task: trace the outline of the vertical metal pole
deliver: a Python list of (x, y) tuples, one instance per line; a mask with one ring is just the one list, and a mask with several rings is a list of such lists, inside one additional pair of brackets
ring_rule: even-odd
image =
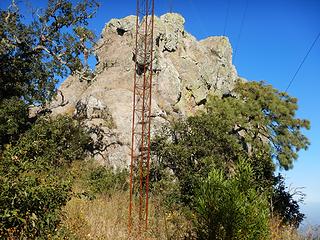
[(141, 138), (140, 159), (139, 170), (140, 180), (139, 209), (139, 233), (141, 230), (142, 220), (142, 216), (143, 194), (143, 162), (145, 155), (145, 110), (146, 106), (145, 102), (146, 96), (146, 81), (147, 75), (146, 77), (147, 71), (147, 49), (148, 27), (148, 1), (146, 1), (145, 23), (144, 36), (144, 62), (143, 69), (144, 67), (143, 76), (143, 85), (142, 106), (142, 116), (141, 121), (142, 127), (141, 125), (142, 131)]
[(152, 90), (153, 62), (153, 38), (154, 18), (154, 0), (152, 0), (152, 16), (151, 29), (152, 27), (151, 34), (151, 40), (150, 59), (151, 59), (149, 72), (150, 70), (150, 76), (149, 85), (150, 83), (149, 90), (149, 100), (148, 119), (149, 119), (148, 126), (148, 145), (147, 166), (146, 185), (146, 202), (145, 209), (146, 207), (145, 214), (145, 227), (147, 230), (148, 226), (148, 213), (149, 193), (149, 181), (150, 161), (150, 144), (151, 138), (150, 140), (151, 120), (151, 114), (152, 94)]
[[(131, 234), (132, 228), (132, 212), (133, 204), (132, 206), (133, 196), (133, 168), (135, 160), (135, 154), (134, 150), (135, 150), (134, 142), (135, 134), (135, 119), (136, 99), (136, 86), (137, 78), (136, 74), (137, 65), (137, 61), (135, 61), (134, 77), (133, 90), (133, 104), (132, 125), (132, 137), (131, 141), (132, 141), (131, 148), (131, 152), (130, 173), (130, 189), (129, 218), (128, 226), (129, 234)], [(135, 52), (136, 57), (138, 53), (137, 45), (138, 41), (138, 37), (139, 17), (139, 0), (137, 0), (136, 3), (136, 26), (135, 45), (136, 47)]]

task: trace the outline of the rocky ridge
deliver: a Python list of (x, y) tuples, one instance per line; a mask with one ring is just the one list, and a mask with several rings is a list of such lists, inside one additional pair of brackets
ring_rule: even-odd
[[(88, 129), (95, 142), (92, 153), (97, 160), (115, 167), (123, 167), (128, 165), (130, 158), (132, 103), (134, 66), (133, 55), (135, 32), (135, 16), (129, 16), (122, 19), (113, 19), (107, 23), (103, 30), (95, 51), (98, 62), (96, 68), (97, 76), (93, 82), (80, 81), (76, 76), (69, 76), (60, 87), (61, 92), (54, 103), (58, 105), (63, 100), (64, 104), (53, 109), (53, 114), (68, 114), (80, 119)], [(232, 63), (232, 49), (227, 37), (210, 37), (200, 41), (184, 30), (185, 19), (181, 15), (173, 13), (169, 13), (155, 18), (154, 47), (152, 114), (153, 120), (153, 129), (174, 118), (192, 115), (205, 104), (208, 94), (219, 94), (229, 94), (238, 78), (236, 70)]]

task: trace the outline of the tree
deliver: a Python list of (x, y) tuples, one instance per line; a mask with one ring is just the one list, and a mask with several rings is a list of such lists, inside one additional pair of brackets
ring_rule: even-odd
[(83, 157), (90, 140), (78, 122), (70, 118), (64, 117), (51, 118), (47, 116), (36, 117), (32, 120), (29, 116), (30, 105), (45, 108), (56, 94), (56, 84), (59, 78), (71, 74), (88, 75), (87, 59), (95, 36), (87, 27), (88, 21), (94, 14), (98, 5), (95, 0), (85, 0), (75, 5), (70, 0), (49, 0), (47, 8), (34, 11), (31, 22), (25, 21), (14, 1), (6, 10), (0, 9), (0, 155), (0, 237), (8, 239), (51, 239), (56, 232), (60, 221), (60, 209), (70, 199), (71, 180), (66, 171), (66, 166), (75, 160)]
[(55, 85), (57, 81), (57, 76), (63, 77), (82, 69), (84, 66), (80, 58), (94, 39), (94, 35), (91, 31), (87, 29), (88, 19), (92, 18), (98, 5), (95, 1), (84, 1), (74, 6), (69, 0), (49, 0), (47, 9), (35, 11), (33, 20), (29, 24), (22, 22), (22, 17), (19, 12), (19, 8), (14, 3), (6, 10), (0, 10), (1, 25), (0, 28), (1, 45), (0, 56), (0, 82), (1, 86), (0, 99), (16, 96), (21, 97), (29, 103), (48, 100), (53, 96)]
[(221, 101), (216, 97), (212, 96), (208, 103), (206, 108), (209, 115), (217, 114), (221, 120), (228, 121), (231, 128), (230, 133), (239, 135), (243, 140), (246, 145), (247, 149), (249, 155), (257, 155), (262, 150), (267, 154), (268, 158), (276, 161), (280, 167), (287, 170), (293, 167), (293, 163), (298, 157), (297, 152), (302, 149), (307, 149), (309, 142), (302, 132), (302, 129), (309, 129), (310, 125), (309, 121), (304, 119), (295, 118), (296, 111), (298, 108), (297, 103), (297, 99), (289, 96), (286, 92), (281, 92), (277, 90), (270, 85), (266, 85), (262, 82), (251, 82), (243, 83), (239, 82), (234, 89), (236, 97), (224, 97)]
[[(87, 27), (88, 23), (88, 19), (92, 18), (98, 6), (96, 1), (85, 0), (75, 5), (70, 1), (66, 0), (49, 0), (47, 9), (37, 9), (33, 14), (34, 17), (31, 22), (24, 22), (15, 1), (5, 10), (0, 9), (0, 117), (2, 121), (0, 123), (0, 137), (2, 146), (12, 140), (17, 138), (16, 134), (27, 127), (27, 109), (30, 104), (37, 105), (42, 105), (51, 100), (56, 93), (56, 84), (59, 77), (64, 77), (70, 74), (82, 73), (84, 69), (87, 69), (86, 62), (81, 61), (83, 54), (86, 61), (95, 36)], [(6, 131), (6, 126), (8, 118), (11, 118), (10, 123), (10, 128)], [(19, 112), (18, 118), (10, 117), (12, 113)], [(4, 112), (10, 114), (6, 117)]]
[(28, 127), (28, 108), (26, 104), (21, 100), (16, 97), (14, 97), (7, 99), (3, 99), (0, 103), (0, 152), (2, 143), (7, 143), (11, 141), (16, 141), (19, 137), (20, 133), (25, 131)]
[(305, 194), (297, 189), (288, 189), (285, 184), (285, 180), (282, 175), (278, 174), (275, 178), (271, 207), (272, 212), (276, 213), (281, 213), (281, 219), (282, 223), (288, 224), (297, 228), (298, 228), (300, 224), (305, 218), (305, 214), (301, 213), (299, 203), (303, 202)]
[[(177, 178), (181, 189), (182, 201), (186, 204), (193, 203), (198, 180), (203, 176), (207, 176), (213, 169), (220, 169), (231, 177), (236, 170), (236, 165), (239, 159), (244, 159), (252, 166), (255, 179), (260, 190), (268, 192), (272, 196), (276, 165), (287, 170), (293, 167), (293, 163), (297, 156), (297, 151), (308, 148), (309, 142), (302, 132), (304, 128), (309, 129), (309, 121), (295, 117), (297, 106), (297, 99), (291, 97), (286, 93), (280, 92), (272, 87), (261, 82), (238, 82), (235, 87), (233, 94), (220, 97), (216, 96), (210, 96), (205, 106), (205, 110), (185, 119), (172, 122), (169, 126), (165, 126), (154, 140), (153, 145), (153, 151), (159, 161), (160, 169), (170, 169)], [(154, 176), (161, 180), (161, 170), (155, 170)]]

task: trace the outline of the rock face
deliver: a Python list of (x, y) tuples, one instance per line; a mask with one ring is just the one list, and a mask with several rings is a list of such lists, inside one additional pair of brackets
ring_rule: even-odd
[[(89, 83), (80, 81), (75, 75), (67, 78), (60, 88), (62, 95), (55, 102), (60, 102), (63, 94), (65, 105), (53, 109), (53, 114), (69, 114), (81, 120), (89, 130), (95, 142), (93, 152), (94, 158), (116, 167), (123, 167), (128, 165), (130, 160), (131, 128), (134, 64), (133, 56), (135, 37), (135, 16), (129, 16), (122, 19), (112, 19), (103, 29), (101, 38), (95, 50), (98, 61), (96, 68), (98, 73), (96, 79)], [(152, 105), (153, 129), (171, 119), (191, 115), (203, 107), (209, 94), (215, 94), (222, 95), (231, 91), (238, 77), (235, 68), (232, 64), (232, 49), (227, 37), (212, 37), (199, 41), (184, 30), (184, 18), (178, 14), (171, 13), (155, 18), (154, 39), (153, 92)]]

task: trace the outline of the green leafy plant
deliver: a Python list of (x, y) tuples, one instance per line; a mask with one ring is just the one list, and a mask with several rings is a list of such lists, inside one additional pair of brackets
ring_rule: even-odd
[(223, 171), (214, 169), (209, 173), (207, 178), (199, 182), (199, 187), (196, 193), (194, 207), (197, 218), (196, 224), (199, 239), (220, 239), (227, 240), (242, 239), (255, 240), (262, 239), (264, 240), (269, 238), (268, 220), (269, 218), (269, 208), (266, 195), (258, 191), (254, 179), (253, 171), (249, 164), (245, 163), (244, 161), (240, 161), (236, 166), (235, 174), (228, 177)]
[(106, 194), (110, 195), (114, 192), (118, 190), (124, 191), (128, 188), (128, 184), (127, 180), (128, 176), (128, 172), (126, 169), (122, 170), (118, 169), (119, 170), (115, 170), (111, 168), (107, 168), (103, 166), (99, 166), (94, 169), (92, 169), (88, 175), (88, 182), (91, 189), (94, 193)]
[(20, 99), (16, 97), (0, 100), (0, 151), (3, 149), (4, 145), (10, 142), (16, 141), (21, 133), (28, 129), (29, 125), (28, 112), (28, 107), (26, 103)]
[(0, 236), (14, 239), (18, 237), (20, 238), (35, 239), (39, 237), (49, 236), (54, 234), (60, 220), (59, 211), (62, 206), (65, 205), (69, 198), (70, 194), (70, 182), (66, 180), (62, 180), (52, 175), (44, 176), (32, 173), (24, 173), (14, 178), (10, 177), (1, 177), (0, 180)]
[(6, 148), (0, 156), (0, 235), (9, 238), (24, 238), (29, 239), (46, 238), (54, 235), (58, 227), (60, 220), (60, 208), (65, 205), (71, 195), (71, 187), (72, 179), (67, 175), (66, 167), (73, 161), (83, 157), (84, 151), (89, 139), (79, 124), (72, 119), (67, 117), (59, 117), (57, 118), (43, 118), (38, 120), (30, 129), (25, 132), (15, 144), (7, 145)]
[(84, 0), (75, 4), (67, 0), (49, 0), (46, 9), (37, 9), (36, 13), (30, 21), (25, 21), (19, 10), (19, 6), (13, 1), (7, 9), (0, 9), (0, 21), (1, 19), (0, 31), (0, 101), (6, 98), (18, 97), (31, 104), (35, 104), (44, 103), (52, 98), (55, 94), (55, 85), (59, 76), (64, 77), (72, 73), (82, 72), (87, 67), (85, 62), (81, 61), (81, 56), (87, 58), (91, 51), (90, 49), (94, 42), (94, 34), (87, 28), (88, 20), (93, 17), (99, 4), (95, 1)]
[(276, 213), (282, 213), (281, 216), (282, 224), (289, 225), (298, 228), (300, 224), (303, 220), (305, 218), (304, 214), (300, 212), (300, 208), (299, 203), (303, 202), (305, 195), (300, 190), (296, 189), (291, 190), (285, 185), (285, 181), (284, 177), (280, 174), (275, 177), (275, 181), (271, 201), (271, 210)]
[[(15, 171), (29, 171), (33, 169), (40, 170), (50, 170), (51, 168), (58, 167), (77, 159), (83, 159), (86, 147), (89, 143), (90, 139), (78, 123), (71, 118), (66, 116), (60, 116), (56, 118), (46, 117), (39, 119), (33, 127), (20, 137), (16, 144), (10, 145), (3, 153), (3, 157), (8, 164), (14, 166)], [(10, 173), (10, 168), (3, 166), (2, 171)]]
[(0, 238), (15, 239), (47, 239), (52, 237), (56, 232), (60, 218), (59, 211), (69, 198), (71, 193), (71, 180), (68, 175), (67, 166), (73, 161), (84, 157), (84, 153), (89, 142), (89, 138), (78, 123), (70, 118), (64, 117), (52, 118), (48, 117), (30, 116), (29, 111), (32, 105), (46, 112), (48, 104), (56, 94), (56, 84), (60, 78), (73, 74), (84, 77), (88, 71), (87, 60), (94, 42), (94, 34), (87, 28), (88, 20), (93, 17), (98, 6), (97, 2), (84, 0), (75, 4), (71, 1), (65, 0), (49, 0), (46, 9), (37, 9), (29, 20), (22, 16), (16, 1), (12, 1), (7, 9), (0, 9), (0, 155)]

